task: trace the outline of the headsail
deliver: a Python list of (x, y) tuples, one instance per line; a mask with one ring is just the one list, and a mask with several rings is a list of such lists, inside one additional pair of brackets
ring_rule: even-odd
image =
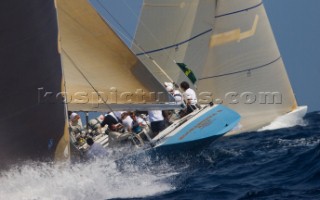
[[(239, 112), (242, 116), (243, 131), (250, 130), (260, 127), (270, 122), (277, 117), (295, 109), (297, 105), (284, 65), (271, 29), (263, 4), (261, 0), (232, 0), (226, 1), (222, 0), (196, 1), (187, 0), (167, 1), (145, 0), (135, 38), (135, 42), (142, 46), (143, 50), (133, 47), (134, 52), (138, 55), (141, 61), (151, 68), (152, 63), (143, 55), (147, 54), (153, 58), (179, 81), (185, 79), (184, 74), (177, 71), (170, 62), (174, 60), (184, 63), (189, 66), (197, 78), (198, 93), (203, 102), (212, 101), (216, 103), (223, 103)], [(152, 72), (157, 78), (157, 72)]]
[[(66, 91), (69, 110), (86, 111), (107, 111), (112, 107), (113, 110), (135, 109), (152, 109), (159, 108), (159, 103), (163, 103), (171, 100), (161, 84), (157, 81), (137, 58), (101, 18), (87, 0), (57, 0), (57, 8), (58, 12), (61, 47), (63, 66), (66, 83)], [(158, 94), (162, 94), (159, 96), (154, 96)]]

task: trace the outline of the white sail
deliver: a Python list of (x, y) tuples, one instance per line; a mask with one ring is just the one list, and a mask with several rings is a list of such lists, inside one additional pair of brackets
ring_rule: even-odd
[(209, 46), (209, 52), (202, 74), (199, 74), (199, 87), (203, 91), (207, 91), (212, 92), (213, 98), (219, 98), (224, 99), (224, 103), (238, 111), (243, 117), (242, 121), (243, 125), (246, 129), (254, 129), (272, 121), (276, 117), (291, 111), (296, 108), (296, 101), (280, 54), (274, 37), (263, 5), (260, 0), (240, 0), (235, 1), (218, 1), (217, 11), (215, 19), (215, 23)]
[[(112, 0), (101, 2), (95, 0), (91, 0), (95, 8), (104, 19), (113, 29), (122, 38), (156, 78), (161, 83), (168, 81), (180, 82), (187, 79), (181, 72), (177, 66), (176, 62), (181, 62), (187, 60), (193, 61), (202, 60), (202, 64), (195, 62), (190, 62), (195, 64), (192, 69), (197, 69), (203, 65), (208, 48), (205, 48), (210, 38), (212, 27), (216, 2), (212, 1), (187, 0), (165, 1), (144, 1), (142, 5), (142, 13), (138, 10), (133, 10), (130, 6), (128, 1), (116, 2)], [(139, 18), (140, 20), (136, 28), (137, 32), (132, 34), (132, 27), (123, 21), (112, 8), (121, 6), (123, 12), (132, 17)], [(200, 50), (195, 54), (193, 53), (187, 49), (196, 49)], [(130, 21), (136, 21), (135, 19)], [(197, 43), (192, 41), (198, 41)], [(192, 53), (192, 56), (188, 55)]]
[[(163, 87), (153, 77), (150, 73), (128, 48), (100, 17), (87, 0), (57, 0), (57, 5), (60, 39), (60, 47), (66, 87), (67, 98), (69, 110), (86, 111), (103, 111), (110, 110), (110, 103), (114, 109), (124, 110), (123, 109), (147, 108), (145, 103), (151, 103), (158, 104), (168, 101), (168, 96)], [(156, 96), (157, 94), (162, 96)]]
[[(135, 45), (132, 46), (133, 51), (138, 55), (140, 60), (148, 66), (152, 73), (162, 82), (167, 81), (172, 81), (162, 74), (152, 61), (152, 59), (163, 69), (167, 72), (173, 81), (177, 81), (177, 79), (181, 73), (180, 69), (175, 65), (174, 60), (184, 60), (188, 44), (187, 42), (178, 46), (177, 44), (190, 38), (195, 17), (199, 1), (197, 0), (180, 0), (174, 1), (166, 0), (164, 1), (144, 1), (143, 8), (135, 39)], [(144, 36), (148, 35), (148, 37)]]
[[(186, 79), (183, 73), (179, 72), (179, 68), (172, 63), (172, 59), (184, 63), (193, 71), (198, 80), (197, 85), (199, 96), (202, 102), (213, 101), (217, 103), (223, 103), (239, 112), (242, 117), (243, 131), (252, 130), (267, 124), (277, 117), (295, 109), (297, 105), (286, 71), (261, 0), (231, 0), (167, 1), (145, 0), (141, 15), (135, 40), (144, 50), (133, 48), (143, 63), (151, 69), (152, 65), (145, 55), (146, 54), (156, 60), (176, 82)], [(151, 72), (162, 81), (156, 70)]]

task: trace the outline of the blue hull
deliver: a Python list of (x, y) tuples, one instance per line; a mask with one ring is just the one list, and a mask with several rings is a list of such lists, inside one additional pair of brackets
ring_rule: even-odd
[(192, 118), (190, 119), (176, 131), (176, 133), (170, 136), (164, 138), (160, 141), (158, 141), (154, 148), (158, 150), (189, 150), (205, 146), (211, 143), (216, 139), (222, 136), (236, 127), (240, 120), (240, 115), (234, 111), (222, 105), (218, 105), (216, 106), (202, 111)]
[(189, 152), (194, 152), (198, 150), (201, 150), (207, 147), (213, 142), (221, 136), (214, 136), (207, 138), (183, 143), (168, 145), (159, 146), (152, 149), (155, 150), (157, 154), (159, 153), (163, 154), (161, 153), (167, 154), (169, 151), (171, 155), (173, 152), (178, 154), (182, 152), (184, 153)]

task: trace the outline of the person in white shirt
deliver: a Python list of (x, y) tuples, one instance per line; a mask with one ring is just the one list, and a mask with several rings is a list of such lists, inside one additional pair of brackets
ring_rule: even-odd
[(164, 85), (166, 89), (174, 98), (176, 103), (181, 104), (183, 103), (183, 98), (181, 92), (179, 90), (175, 90), (174, 87), (173, 83), (167, 82), (165, 82)]
[(136, 113), (132, 112), (129, 113), (129, 114), (133, 121), (132, 124), (132, 132), (137, 133), (139, 133), (143, 130), (141, 129), (147, 126), (147, 122), (145, 120), (138, 116), (136, 116)]
[(126, 111), (114, 111), (110, 113), (120, 124), (122, 122), (121, 119), (122, 114)]
[(150, 123), (152, 132), (156, 135), (165, 128), (165, 124), (164, 117), (161, 110), (149, 110), (148, 113)]
[[(175, 100), (175, 102), (183, 107), (185, 107), (184, 102), (183, 96), (179, 90), (175, 89), (174, 88), (174, 84), (170, 82), (164, 82), (164, 85), (166, 89), (169, 93)], [(172, 124), (173, 122), (174, 121), (178, 119), (182, 116), (184, 115), (180, 114), (181, 110), (180, 109), (176, 109), (178, 110), (167, 111), (167, 121), (166, 121), (168, 125)]]
[(129, 113), (125, 112), (123, 113), (122, 114), (122, 125), (124, 126), (125, 130), (125, 132), (132, 132), (132, 128), (133, 120), (130, 116)]
[(78, 114), (73, 112), (70, 116), (69, 126), (69, 130), (72, 136), (73, 136), (72, 140), (77, 140), (73, 142), (77, 142), (80, 145), (84, 143), (85, 142), (84, 138), (86, 134), (84, 130), (83, 129), (80, 117)]
[(184, 81), (180, 85), (181, 89), (185, 92), (183, 94), (185, 102), (187, 106), (187, 109), (186, 114), (188, 114), (192, 112), (197, 108), (196, 103), (197, 105), (197, 97), (195, 91), (192, 89), (190, 87), (188, 83)]

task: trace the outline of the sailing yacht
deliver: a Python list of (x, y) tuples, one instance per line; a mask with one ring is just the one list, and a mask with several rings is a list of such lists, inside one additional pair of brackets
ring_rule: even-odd
[[(200, 98), (206, 100), (206, 106), (189, 119), (178, 121), (156, 137), (153, 142), (154, 146), (170, 146), (213, 138), (217, 136), (252, 130), (269, 123), (278, 116), (294, 111), (303, 112), (298, 107), (266, 14), (262, 2), (258, 0), (165, 0), (159, 1), (145, 0), (139, 14), (138, 26), (132, 41), (131, 51), (102, 19), (107, 20), (111, 12), (104, 13), (108, 7), (98, 10), (94, 0), (89, 1), (94, 5), (95, 9), (85, 0), (39, 0), (31, 3), (17, 0), (3, 2), (1, 8), (1, 50), (2, 72), (0, 76), (2, 96), (0, 126), (1, 130), (0, 151), (1, 168), (27, 160), (42, 160), (47, 161), (68, 160), (71, 154), (67, 111), (102, 112), (114, 110), (178, 109), (180, 105), (175, 104), (160, 83), (171, 81), (178, 83), (182, 81), (191, 81)], [(183, 72), (192, 71), (197, 80), (193, 81)], [(241, 114), (241, 131), (233, 130), (240, 119)], [(263, 93), (259, 102), (253, 101), (257, 94)], [(274, 98), (268, 99), (265, 92), (274, 93)], [(181, 71), (181, 66), (186, 66), (189, 70)], [(207, 103), (212, 101), (216, 103), (213, 107)], [(216, 104), (220, 102), (226, 105)]]
[[(167, 92), (162, 84), (153, 75), (139, 59), (129, 49), (104, 21), (92, 6), (85, 0), (57, 0), (57, 6), (60, 41), (60, 48), (62, 59), (62, 66), (64, 74), (67, 99), (67, 108), (69, 111), (82, 112), (133, 111), (164, 110), (181, 109), (181, 105), (174, 102), (173, 97)], [(184, 117), (173, 122), (170, 126), (153, 138), (148, 137), (153, 148), (160, 148), (178, 145), (191, 147), (196, 143), (203, 141), (209, 142), (230, 131), (238, 124), (240, 117), (237, 113), (226, 107), (221, 105), (213, 105), (207, 104), (200, 109)], [(106, 147), (108, 147), (108, 135), (104, 135), (96, 138), (96, 142), (100, 142)], [(82, 146), (77, 146), (78, 149), (86, 149), (86, 145)], [(152, 98), (155, 93), (157, 98)]]

